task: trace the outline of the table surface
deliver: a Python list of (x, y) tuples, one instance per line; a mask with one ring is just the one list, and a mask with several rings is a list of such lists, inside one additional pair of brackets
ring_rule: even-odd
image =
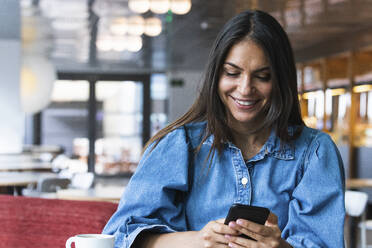
[(372, 178), (355, 178), (351, 179), (347, 179), (346, 182), (346, 188), (372, 188)]
[(34, 162), (28, 161), (30, 162), (9, 163), (0, 163), (0, 172), (5, 171), (23, 171), (42, 170), (52, 170), (52, 163), (48, 162)]
[(55, 177), (58, 175), (57, 174), (49, 172), (0, 172), (0, 186), (26, 186), (30, 184), (35, 184), (37, 183), (39, 179), (47, 177)]
[(119, 202), (122, 195), (124, 191), (125, 187), (115, 186), (107, 186), (105, 187), (101, 186), (103, 187), (98, 187), (87, 189), (62, 189), (57, 191), (57, 198), (61, 199), (76, 200), (81, 200), (102, 201)]

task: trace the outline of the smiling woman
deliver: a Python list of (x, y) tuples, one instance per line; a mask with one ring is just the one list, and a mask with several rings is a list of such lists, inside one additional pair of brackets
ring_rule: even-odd
[[(236, 144), (240, 144), (245, 161), (258, 153), (260, 149), (267, 139), (270, 133), (268, 129), (256, 130), (264, 120), (270, 101), (272, 89), (272, 80), (269, 62), (263, 50), (260, 46), (250, 39), (246, 38), (234, 45), (228, 53), (220, 79), (218, 89), (218, 94), (226, 109), (228, 126), (233, 130), (233, 136)], [(259, 139), (249, 141), (250, 145), (246, 144), (247, 140), (243, 133), (252, 134), (256, 133), (255, 137), (259, 137)]]
[[(302, 120), (298, 101), (296, 68), (290, 43), (286, 34), (278, 22), (270, 15), (261, 11), (245, 11), (231, 19), (219, 34), (212, 48), (200, 93), (193, 105), (185, 115), (157, 133), (148, 143), (138, 167), (126, 189), (118, 209), (107, 224), (103, 232), (116, 235), (116, 247), (196, 247), (247, 247), (269, 247), (273, 248), (302, 247), (325, 247), (334, 248), (343, 247), (344, 203), (344, 182), (343, 165), (338, 150), (328, 135), (305, 126)], [(232, 204), (260, 206), (271, 210), (265, 224), (258, 224), (241, 217), (224, 225), (224, 218)]]
[(257, 124), (263, 121), (265, 110), (265, 106), (269, 104), (272, 88), (272, 83), (269, 63), (262, 49), (257, 44), (250, 40), (246, 39), (238, 43), (232, 47), (227, 56), (222, 75), (220, 79), (218, 92), (221, 99), (227, 110), (229, 126), (239, 133), (239, 129), (244, 129), (240, 132), (251, 132)]

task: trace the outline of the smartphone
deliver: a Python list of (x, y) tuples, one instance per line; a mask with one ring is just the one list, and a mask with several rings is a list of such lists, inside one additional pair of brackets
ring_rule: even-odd
[[(238, 219), (245, 219), (259, 224), (264, 225), (269, 215), (270, 211), (269, 209), (264, 207), (254, 206), (239, 204), (233, 204), (230, 208), (224, 223), (226, 225), (228, 225), (230, 221), (235, 221)], [(242, 237), (250, 239), (254, 239), (243, 234), (241, 234)]]

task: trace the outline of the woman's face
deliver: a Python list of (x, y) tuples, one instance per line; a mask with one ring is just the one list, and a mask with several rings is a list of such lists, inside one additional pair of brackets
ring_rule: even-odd
[(238, 127), (242, 125), (247, 126), (257, 125), (264, 117), (261, 112), (264, 107), (269, 101), (272, 90), (272, 75), (269, 62), (264, 52), (261, 47), (251, 40), (245, 39), (236, 44), (230, 49), (223, 66), (223, 70), (220, 77), (218, 88), (219, 95), (226, 108), (228, 115), (228, 120), (230, 125)]

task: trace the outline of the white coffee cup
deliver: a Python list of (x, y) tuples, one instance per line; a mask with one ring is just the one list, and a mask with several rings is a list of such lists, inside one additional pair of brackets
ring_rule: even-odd
[(66, 248), (71, 248), (71, 244), (74, 243), (76, 248), (114, 248), (114, 243), (115, 239), (114, 235), (98, 234), (80, 234), (69, 238), (66, 242)]

